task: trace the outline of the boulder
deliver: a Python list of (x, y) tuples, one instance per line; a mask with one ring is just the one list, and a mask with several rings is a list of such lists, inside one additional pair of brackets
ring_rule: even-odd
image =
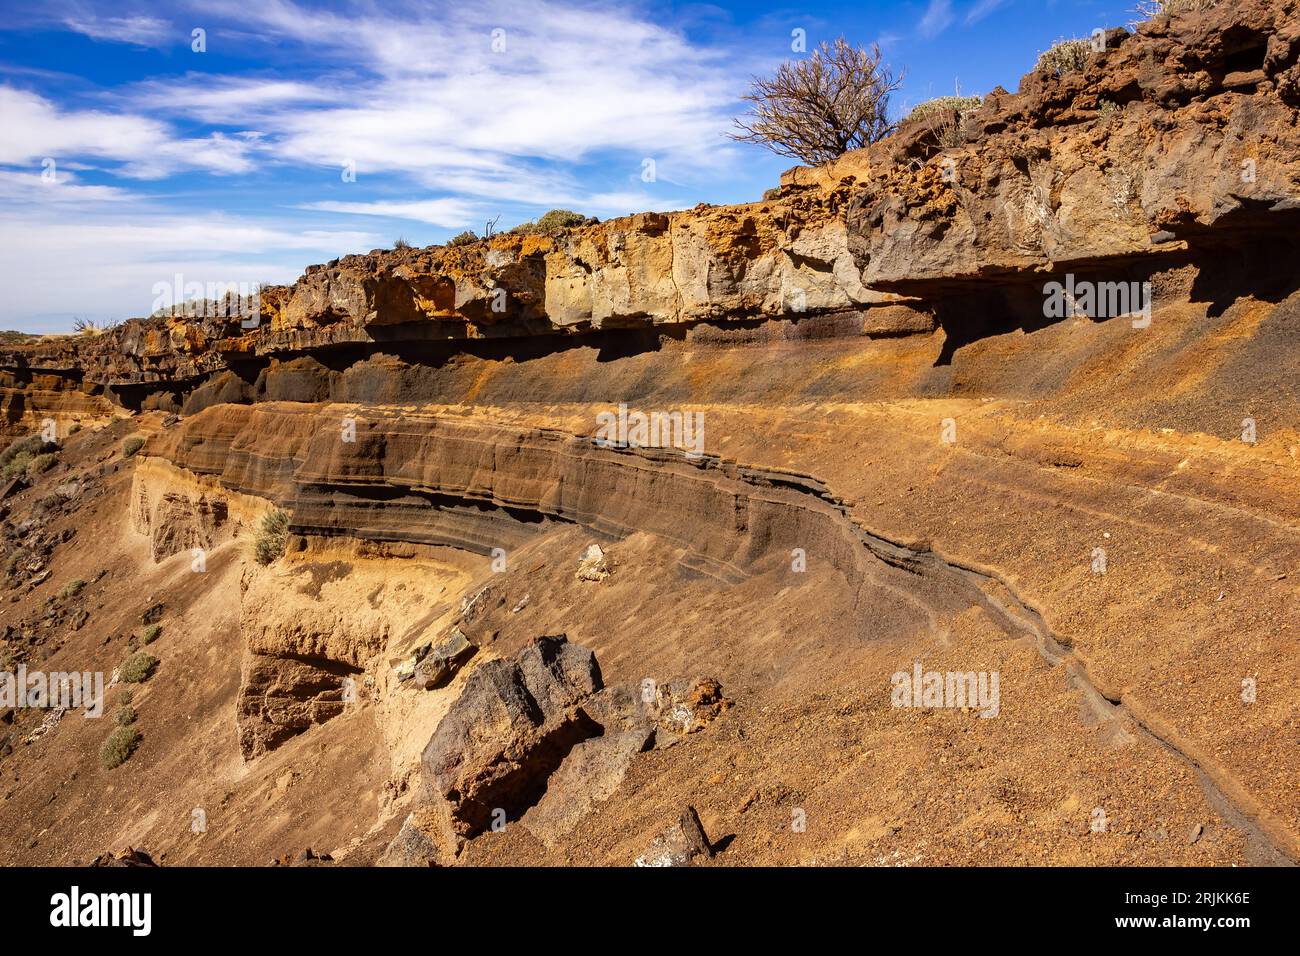
[(414, 685), (423, 690), (431, 690), (447, 684), (463, 664), (473, 657), (478, 650), (457, 627), (453, 627), (447, 635), (424, 655), (414, 669)]
[(626, 730), (595, 737), (577, 744), (551, 776), (543, 798), (522, 817), (521, 823), (548, 847), (553, 848), (582, 821), (595, 806), (611, 797), (621, 784), (633, 758), (653, 743), (653, 730), (647, 726), (641, 729)]
[(121, 867), (144, 868), (157, 868), (156, 864), (148, 853), (128, 846), (117, 852), (106, 852), (96, 857), (89, 865), (93, 867)]
[(599, 669), (592, 651), (569, 643), (564, 635), (537, 637), (512, 658), (487, 661), (471, 674), (461, 693), (437, 727), (422, 755), (422, 767), (440, 817), (436, 835), (441, 851), (454, 855), (467, 840), (488, 829), (499, 809), (512, 819), (537, 801), (546, 788), (547, 780), (577, 743), (599, 734), (600, 727), (578, 705), (603, 686)]
[(436, 841), (429, 833), (430, 817), (427, 809), (420, 809), (408, 815), (397, 835), (378, 858), (377, 865), (384, 867), (430, 867), (440, 865), (440, 853)]
[(635, 865), (639, 867), (664, 867), (689, 865), (699, 857), (712, 858), (713, 852), (694, 806), (687, 806), (677, 821), (656, 837), (642, 854), (636, 858)]
[(647, 729), (654, 732), (654, 747), (659, 748), (671, 745), (687, 735), (697, 732), (732, 706), (732, 702), (723, 696), (720, 682), (711, 677), (677, 678), (661, 685), (649, 680), (638, 685), (621, 685), (605, 688), (584, 703), (584, 711), (608, 733), (619, 731)]
[(599, 582), (608, 578), (610, 573), (603, 550), (596, 544), (590, 544), (579, 560), (578, 568), (575, 575), (578, 580), (594, 582)]

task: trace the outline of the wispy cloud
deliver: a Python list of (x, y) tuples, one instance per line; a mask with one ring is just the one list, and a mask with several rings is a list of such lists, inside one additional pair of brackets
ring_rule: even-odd
[[(630, 175), (649, 157), (662, 169), (713, 169), (733, 156), (722, 139), (736, 104), (737, 80), (712, 52), (692, 46), (683, 36), (615, 8), (575, 8), (545, 2), (523, 7), (496, 2), (472, 9), (444, 4), (431, 11), (405, 7), (405, 17), (377, 13), (349, 17), (280, 0), (238, 5), (239, 16), (267, 43), (310, 45), (314, 55), (353, 75), (314, 84), (240, 78), (214, 82), (201, 74), (143, 84), (127, 92), (129, 107), (210, 123), (255, 124), (268, 159), (312, 167), (355, 165), (359, 175), (399, 174), (426, 187), (536, 205), (581, 195), (564, 169), (593, 156), (623, 156)], [(237, 6), (220, 0), (207, 9), (231, 13)]]
[(200, 169), (215, 173), (241, 173), (254, 167), (249, 155), (256, 138), (248, 135), (232, 136), (219, 132), (196, 138), (178, 137), (158, 121), (135, 114), (82, 110), (63, 110), (37, 94), (7, 86), (0, 86), (0, 116), (4, 120), (5, 134), (0, 140), (0, 165), (15, 166), (37, 164), (48, 158), (59, 162), (91, 157), (120, 164), (119, 172), (128, 178), (157, 179), (179, 170)]
[(69, 16), (62, 21), (71, 30), (99, 41), (116, 42), (145, 47), (160, 47), (177, 42), (178, 38), (170, 23), (151, 16), (129, 16), (125, 17)]
[(952, 0), (929, 0), (929, 4), (918, 25), (918, 32), (923, 36), (929, 38), (937, 36), (949, 27), (955, 18)]
[(0, 211), (0, 233), (23, 238), (0, 259), (0, 282), (8, 291), (0, 301), (0, 329), (21, 326), (40, 331), (68, 331), (73, 315), (100, 318), (122, 318), (149, 314), (157, 282), (171, 283), (176, 273), (199, 283), (292, 282), (301, 272), (303, 264), (389, 244), (392, 240), (370, 232), (335, 229), (303, 229), (270, 220), (218, 214), (179, 214), (163, 209), (106, 203), (93, 208), (86, 205), (34, 205)]
[(481, 216), (479, 207), (459, 199), (447, 198), (431, 200), (402, 202), (396, 201), (352, 202), (336, 201), (324, 201), (302, 204), (297, 208), (309, 210), (404, 219), (450, 228), (459, 228), (477, 222)]
[(0, 170), (0, 199), (9, 204), (77, 203), (96, 202), (120, 202), (131, 201), (138, 198), (129, 191), (115, 186), (79, 184), (74, 173), (66, 169), (60, 171), (56, 164), (47, 174), (43, 173)]
[(1009, 0), (978, 0), (965, 17), (965, 24), (969, 26), (979, 22), (1011, 1)]

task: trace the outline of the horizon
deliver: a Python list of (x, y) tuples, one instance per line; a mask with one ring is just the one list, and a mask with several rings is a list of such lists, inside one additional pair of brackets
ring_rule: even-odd
[(528, 4), (499, 0), (470, 13), (443, 3), (393, 3), (346, 15), (339, 4), (270, 0), (247, 12), (233, 3), (111, 5), (60, 0), (0, 24), (0, 116), (8, 135), (0, 150), (0, 224), (7, 242), (2, 277), (11, 293), (0, 306), (0, 329), (36, 334), (69, 333), (76, 318), (102, 324), (148, 315), (159, 282), (292, 284), (306, 266), (407, 241), (417, 247), (439, 244), (462, 230), (507, 229), (559, 207), (602, 218), (758, 200), (795, 161), (727, 138), (751, 79), (803, 54), (792, 49), (801, 30), (806, 51), (841, 34), (859, 46), (879, 42), (890, 65), (906, 76), (890, 107), (895, 120), (935, 95), (983, 95), (999, 85), (1013, 91), (1040, 53), (1058, 39), (1131, 23), (1133, 0), (1038, 4), (1025, 0), (924, 0), (912, 3), (831, 4), (813, 13), (778, 4), (670, 4), (660, 12), (645, 4)]

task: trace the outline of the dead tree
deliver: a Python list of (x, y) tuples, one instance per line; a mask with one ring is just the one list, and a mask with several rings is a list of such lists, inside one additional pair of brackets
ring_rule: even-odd
[(782, 64), (771, 78), (755, 78), (746, 100), (753, 104), (752, 113), (735, 122), (741, 132), (729, 135), (737, 141), (757, 143), (781, 155), (814, 165), (834, 160), (846, 152), (872, 144), (894, 130), (888, 116), (889, 97), (902, 86), (903, 74), (895, 75), (883, 61), (879, 45), (873, 44), (869, 49), (853, 47), (842, 36), (830, 44), (824, 42), (805, 59)]

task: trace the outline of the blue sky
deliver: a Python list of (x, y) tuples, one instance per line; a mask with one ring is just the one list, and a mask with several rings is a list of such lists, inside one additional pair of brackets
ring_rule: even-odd
[(159, 282), (290, 282), (309, 264), (390, 245), (399, 237), (424, 246), (499, 216), (502, 230), (557, 206), (601, 216), (757, 199), (791, 163), (760, 148), (726, 139), (750, 78), (791, 57), (792, 31), (804, 30), (808, 47), (841, 34), (863, 45), (877, 40), (907, 81), (893, 108), (899, 113), (932, 96), (1013, 88), (1053, 40), (1132, 22), (1136, 0), (868, 0), (811, 4), (625, 2), (307, 2), (303, 0), (210, 0), (194, 4), (46, 0), (5, 11), (0, 33), (0, 327), (39, 332), (67, 331), (74, 316), (103, 321), (149, 313)]

